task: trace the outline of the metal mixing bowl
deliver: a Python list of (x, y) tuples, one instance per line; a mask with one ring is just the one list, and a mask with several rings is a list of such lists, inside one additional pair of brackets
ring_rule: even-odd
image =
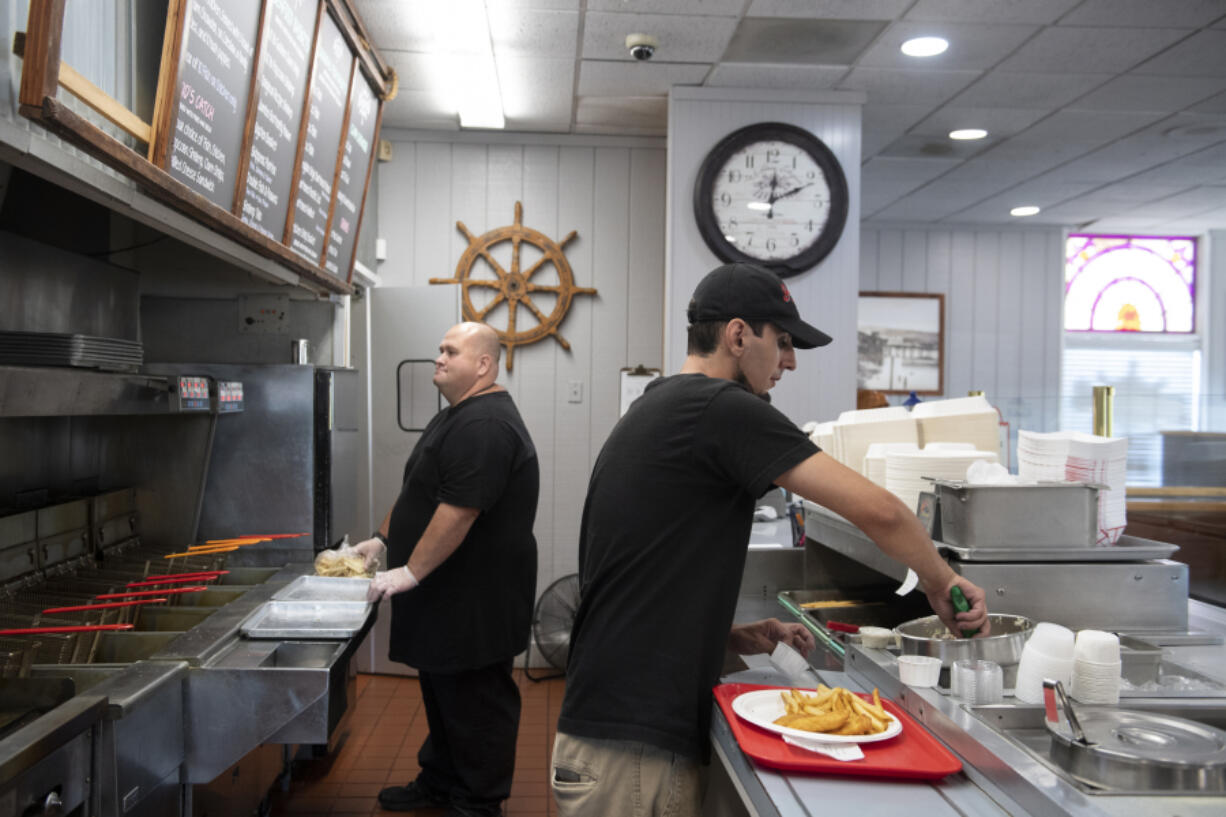
[(903, 654), (934, 656), (941, 659), (943, 667), (948, 667), (955, 661), (965, 659), (981, 659), (994, 661), (1002, 666), (1018, 664), (1024, 644), (1034, 630), (1034, 622), (1028, 618), (1013, 614), (988, 614), (991, 635), (974, 638), (963, 638), (952, 635), (936, 615), (906, 621), (894, 628), (900, 639)]

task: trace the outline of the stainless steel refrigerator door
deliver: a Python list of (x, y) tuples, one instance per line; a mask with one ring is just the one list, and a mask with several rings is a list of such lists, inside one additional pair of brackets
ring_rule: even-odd
[[(421, 427), (438, 406), (432, 364), (401, 365), (410, 360), (431, 361), (438, 355), (438, 344), (448, 329), (461, 320), (457, 286), (432, 285), (415, 287), (379, 287), (370, 291), (372, 489), (375, 525), (380, 524), (399, 494), (403, 468), (421, 433), (404, 429)], [(359, 671), (416, 676), (415, 670), (387, 658), (391, 616), (390, 603), (384, 602), (371, 634), (359, 648), (357, 658)]]

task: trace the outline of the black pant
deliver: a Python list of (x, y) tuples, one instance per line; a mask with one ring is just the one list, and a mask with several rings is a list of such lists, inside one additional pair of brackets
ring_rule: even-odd
[(429, 733), (418, 753), (420, 784), (446, 795), (454, 805), (470, 808), (475, 811), (496, 811), (500, 803), (509, 797), (512, 783), (521, 701), (519, 690), (511, 674), (512, 659), (482, 668), (452, 673), (419, 672), (420, 680)]

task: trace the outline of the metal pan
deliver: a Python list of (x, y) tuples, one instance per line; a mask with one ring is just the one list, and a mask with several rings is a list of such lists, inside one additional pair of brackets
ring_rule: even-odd
[(955, 661), (981, 659), (994, 661), (1003, 666), (1019, 663), (1024, 644), (1033, 631), (1034, 622), (1027, 617), (1011, 614), (989, 614), (991, 635), (967, 639), (952, 635), (936, 615), (907, 621), (894, 628), (900, 639), (903, 654), (940, 657), (943, 667), (948, 667)]

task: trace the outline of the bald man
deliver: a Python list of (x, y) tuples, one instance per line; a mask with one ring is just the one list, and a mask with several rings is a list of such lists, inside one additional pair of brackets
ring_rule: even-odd
[(421, 772), (406, 785), (384, 788), (377, 799), (384, 809), (398, 811), (444, 807), (447, 815), (497, 815), (510, 793), (520, 710), (520, 693), (511, 673), (513, 657), (527, 648), (535, 593), (537, 554), (533, 530), (539, 487), (538, 463), (533, 443), (508, 392), (496, 383), (501, 347), (494, 331), (481, 323), (461, 323), (448, 330), (440, 343), (433, 382), (449, 405), (430, 421), (406, 463), (400, 496), (372, 538), (355, 546), (371, 565), (386, 547), (388, 571), (374, 574), (368, 597), (376, 601), (390, 596), (392, 611), (389, 657), (418, 669), (429, 732), (417, 755)]

